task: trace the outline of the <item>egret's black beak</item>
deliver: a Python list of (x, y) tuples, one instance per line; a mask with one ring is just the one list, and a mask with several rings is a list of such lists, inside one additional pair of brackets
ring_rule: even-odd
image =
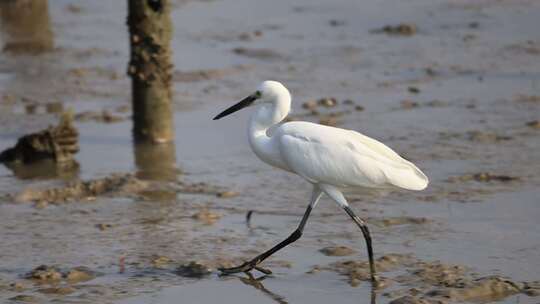
[(213, 120), (217, 120), (223, 117), (233, 113), (251, 105), (257, 98), (256, 94), (253, 94), (245, 98), (236, 104), (230, 107), (219, 114), (213, 118)]

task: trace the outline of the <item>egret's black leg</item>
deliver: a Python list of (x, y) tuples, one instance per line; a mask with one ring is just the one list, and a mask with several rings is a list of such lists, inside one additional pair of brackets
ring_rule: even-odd
[(369, 230), (365, 221), (355, 215), (351, 208), (348, 206), (343, 206), (344, 209), (347, 213), (355, 222), (361, 230), (366, 242), (367, 249), (372, 282), (376, 282), (376, 274), (373, 256), (372, 242)]
[(272, 273), (268, 270), (257, 267), (257, 265), (276, 252), (299, 239), (301, 236), (305, 225), (307, 221), (312, 210), (312, 203), (307, 208), (300, 223), (298, 227), (291, 235), (281, 242), (267, 251), (257, 256), (250, 261), (244, 263), (236, 267), (226, 268), (219, 268), (218, 270), (223, 274), (231, 274), (241, 272), (246, 272), (250, 271), (254, 268), (262, 272), (267, 274)]

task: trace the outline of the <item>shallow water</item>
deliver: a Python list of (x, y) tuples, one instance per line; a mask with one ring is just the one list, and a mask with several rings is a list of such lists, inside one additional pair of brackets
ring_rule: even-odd
[[(536, 32), (540, 6), (536, 1), (406, 1), (284, 1), (260, 3), (246, 0), (176, 1), (173, 18), (175, 24), (174, 61), (177, 72), (207, 71), (207, 78), (175, 82), (175, 145), (164, 151), (133, 147), (129, 119), (116, 123), (78, 122), (81, 150), (76, 157), (81, 167), (77, 177), (86, 180), (126, 171), (167, 184), (172, 178), (184, 182), (202, 182), (241, 193), (234, 198), (218, 198), (210, 194), (191, 194), (162, 191), (135, 197), (98, 197), (94, 202), (82, 201), (39, 208), (31, 204), (17, 204), (3, 196), (31, 187), (47, 187), (64, 184), (60, 178), (19, 179), (8, 169), (0, 165), (0, 234), (0, 296), (3, 301), (21, 294), (33, 295), (41, 301), (73, 302), (168, 303), (183, 301), (193, 303), (286, 303), (371, 302), (372, 292), (368, 281), (352, 288), (345, 277), (331, 270), (307, 274), (316, 265), (325, 267), (336, 261), (367, 259), (360, 232), (326, 197), (315, 210), (302, 239), (274, 257), (273, 275), (254, 287), (237, 277), (221, 278), (214, 273), (199, 280), (174, 275), (175, 266), (196, 259), (215, 266), (216, 261), (248, 258), (286, 237), (296, 227), (309, 197), (310, 185), (295, 176), (271, 168), (257, 160), (247, 145), (245, 130), (249, 111), (215, 122), (210, 119), (227, 106), (250, 93), (261, 79), (281, 80), (293, 91), (293, 115), (317, 122), (321, 117), (307, 115), (301, 103), (322, 97), (352, 100), (366, 109), (360, 112), (345, 104), (321, 112), (346, 111), (337, 124), (380, 139), (419, 165), (430, 177), (431, 185), (425, 192), (347, 193), (353, 207), (371, 223), (376, 257), (392, 253), (408, 253), (421, 260), (461, 265), (482, 276), (501, 275), (518, 282), (540, 280), (539, 231), (540, 162), (538, 130), (524, 124), (539, 118), (539, 103), (520, 99), (519, 95), (540, 96), (539, 62), (540, 38)], [(12, 146), (18, 137), (56, 123), (56, 115), (45, 112), (43, 104), (59, 101), (76, 112), (110, 110), (129, 105), (129, 82), (124, 72), (128, 54), (124, 1), (55, 1), (48, 3), (56, 50), (38, 55), (1, 54), (0, 68), (0, 150)], [(75, 285), (76, 291), (68, 295), (39, 293), (37, 286), (21, 278), (41, 263), (63, 267), (86, 266), (100, 274), (93, 280)], [(419, 32), (411, 37), (396, 37), (368, 32), (373, 29), (402, 22), (415, 22)], [(481, 171), (520, 177), (512, 183), (451, 179)], [(347, 257), (326, 257), (317, 250), (330, 245), (343, 245), (355, 249), (355, 255)], [(395, 283), (377, 293), (376, 303), (386, 303), (393, 299), (383, 293), (404, 288), (421, 288), (419, 283)], [(222, 216), (211, 226), (191, 217), (203, 207)], [(518, 294), (501, 299), (501, 303), (537, 303), (539, 298)], [(425, 222), (384, 225), (384, 219), (425, 218)], [(172, 261), (161, 268), (151, 264), (155, 256), (166, 256)], [(233, 52), (238, 46), (250, 50), (267, 50), (246, 56)], [(246, 210), (255, 210), (250, 230), (243, 221)], [(401, 100), (417, 101), (417, 107), (402, 108)], [(25, 282), (23, 291), (9, 288), (11, 282)], [(37, 114), (27, 114), (27, 104), (38, 104)], [(410, 85), (421, 90), (418, 94), (408, 92)], [(120, 259), (125, 258), (125, 272), (121, 272)], [(279, 261), (290, 263), (290, 267), (279, 266)], [(68, 9), (70, 3), (81, 10)], [(100, 224), (111, 225), (100, 231)]]

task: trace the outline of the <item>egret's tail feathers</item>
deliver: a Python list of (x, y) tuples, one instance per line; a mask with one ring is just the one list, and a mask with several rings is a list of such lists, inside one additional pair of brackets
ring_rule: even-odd
[(385, 174), (388, 180), (392, 185), (405, 189), (418, 191), (426, 188), (429, 182), (429, 180), (427, 176), (411, 162), (405, 161), (407, 165), (400, 168), (394, 168), (391, 170), (385, 170)]

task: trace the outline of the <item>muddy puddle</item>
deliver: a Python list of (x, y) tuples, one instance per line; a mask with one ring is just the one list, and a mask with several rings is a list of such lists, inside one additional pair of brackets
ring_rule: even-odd
[[(47, 15), (37, 21), (44, 30), (35, 45), (14, 34), (21, 25), (3, 26), (13, 20), (12, 14), (2, 14), (0, 68), (0, 152), (15, 145), (19, 137), (57, 125), (62, 112), (72, 110), (78, 134), (77, 170), (69, 172), (47, 164), (16, 171), (0, 164), (0, 302), (113, 303), (444, 303), (538, 303), (540, 290), (540, 205), (540, 136), (537, 123), (540, 118), (540, 37), (537, 32), (540, 4), (533, 0), (501, 1), (393, 1), (313, 0), (258, 2), (245, 0), (173, 1), (174, 39), (175, 143), (159, 147), (133, 145), (131, 134), (130, 91), (126, 68), (129, 53), (125, 23), (126, 4), (121, 1), (81, 1), (49, 0)], [(227, 106), (247, 95), (263, 78), (283, 81), (294, 94), (292, 119), (308, 120), (353, 129), (382, 140), (422, 168), (432, 180), (429, 188), (422, 192), (379, 193), (347, 191), (352, 207), (369, 222), (382, 281), (374, 288), (366, 279), (366, 256), (362, 235), (341, 210), (325, 197), (313, 212), (302, 239), (264, 264), (274, 273), (219, 277), (216, 268), (238, 264), (284, 239), (298, 224), (310, 193), (309, 185), (299, 178), (264, 165), (250, 152), (245, 135), (249, 110), (215, 123), (210, 119)], [(247, 211), (253, 210), (249, 226), (245, 220)], [(27, 25), (35, 33), (36, 25)]]

